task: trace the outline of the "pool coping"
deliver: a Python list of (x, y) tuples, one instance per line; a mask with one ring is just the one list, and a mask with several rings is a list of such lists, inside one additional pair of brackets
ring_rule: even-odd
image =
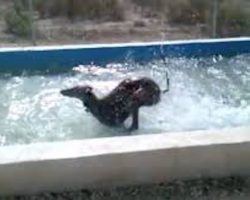
[(138, 184), (156, 183), (178, 179), (194, 178), (203, 176), (214, 177), (236, 174), (237, 175), (250, 175), (250, 127), (238, 127), (236, 128), (228, 128), (217, 130), (195, 131), (156, 134), (114, 137), (79, 140), (60, 142), (37, 143), (26, 145), (5, 146), (0, 148), (0, 194), (29, 194), (50, 191), (74, 190), (76, 189), (94, 187), (108, 187)]
[(0, 53), (2, 52), (23, 51), (34, 51), (55, 50), (61, 50), (80, 49), (84, 48), (88, 49), (95, 48), (118, 47), (138, 47), (155, 46), (168, 45), (189, 44), (194, 44), (201, 43), (205, 44), (221, 42), (248, 42), (250, 41), (250, 37), (233, 37), (229, 38), (222, 38), (194, 39), (180, 40), (162, 41), (142, 42), (136, 42), (116, 43), (108, 43), (88, 44), (81, 44), (53, 45), (44, 45), (34, 46), (14, 47), (0, 47)]

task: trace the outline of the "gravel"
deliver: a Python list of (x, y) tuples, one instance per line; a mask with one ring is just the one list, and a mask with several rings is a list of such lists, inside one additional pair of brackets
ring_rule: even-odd
[(209, 178), (197, 179), (193, 180), (179, 181), (177, 180), (172, 182), (159, 184), (138, 186), (122, 187), (103, 189), (88, 190), (84, 189), (76, 191), (70, 191), (58, 193), (46, 193), (28, 196), (18, 196), (0, 197), (1, 200), (56, 200), (54, 199), (63, 200), (69, 199), (78, 200), (146, 200), (245, 200), (250, 199), (250, 177), (224, 177), (216, 179)]

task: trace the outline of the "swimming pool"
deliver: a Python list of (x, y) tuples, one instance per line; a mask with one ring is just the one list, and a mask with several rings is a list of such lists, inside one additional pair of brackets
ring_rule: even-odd
[[(111, 63), (101, 67), (92, 65), (80, 65), (69, 68), (68, 72), (50, 75), (41, 73), (37, 74), (26, 74), (14, 76), (3, 73), (0, 79), (0, 126), (1, 130), (0, 137), (0, 145), (24, 144), (47, 141), (55, 141), (124, 135), (128, 134), (121, 129), (113, 129), (100, 124), (91, 114), (86, 112), (79, 100), (64, 97), (58, 92), (62, 89), (81, 84), (88, 84), (93, 86), (96, 93), (100, 97), (106, 94), (122, 80), (127, 77), (134, 77), (147, 76), (153, 78), (164, 90), (165, 86), (165, 70), (169, 71), (171, 84), (170, 91), (162, 96), (162, 100), (158, 105), (150, 107), (143, 107), (140, 112), (140, 129), (131, 133), (134, 135), (141, 134), (185, 131), (202, 130), (246, 126), (250, 124), (250, 54), (243, 54), (234, 57), (212, 56), (204, 58), (188, 58), (184, 57), (172, 58), (166, 58), (166, 64), (157, 59), (143, 64), (130, 61), (118, 64)], [(127, 120), (128, 125), (131, 120)]]

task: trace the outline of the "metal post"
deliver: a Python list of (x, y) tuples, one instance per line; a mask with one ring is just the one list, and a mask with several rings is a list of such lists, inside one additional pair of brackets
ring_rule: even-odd
[(212, 19), (212, 36), (213, 38), (217, 37), (217, 24), (218, 8), (218, 0), (213, 0), (213, 4)]
[(28, 0), (29, 10), (29, 16), (31, 28), (31, 40), (33, 45), (35, 46), (36, 44), (36, 36), (34, 24), (33, 11), (33, 0)]

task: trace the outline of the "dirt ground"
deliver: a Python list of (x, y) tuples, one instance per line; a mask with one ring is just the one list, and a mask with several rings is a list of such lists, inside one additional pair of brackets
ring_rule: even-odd
[(0, 199), (5, 200), (54, 200), (58, 199), (65, 200), (67, 199), (78, 200), (82, 199), (87, 200), (250, 200), (250, 177), (225, 177), (216, 179), (208, 178), (191, 180), (183, 181), (176, 181), (165, 183), (150, 185), (122, 187), (106, 189), (92, 190), (88, 190), (84, 189), (76, 191), (72, 191), (56, 193), (46, 193), (28, 196), (4, 197), (0, 198)]
[[(37, 21), (37, 25), (39, 29), (36, 33), (36, 45), (73, 44), (100, 43), (111, 43), (128, 42), (151, 41), (171, 40), (203, 38), (207, 36), (201, 32), (201, 27), (197, 26), (188, 26), (178, 25), (174, 26), (163, 24), (156, 19), (144, 19), (139, 22), (143, 24), (143, 26), (138, 26), (136, 21), (129, 20), (122, 22), (107, 22), (103, 23), (93, 22), (82, 22), (82, 21), (71, 23), (69, 20), (63, 18), (42, 20)], [(23, 46), (30, 45), (31, 41), (27, 39), (22, 39), (13, 35), (7, 34), (4, 30), (5, 26), (3, 22), (0, 22), (0, 46)]]
[[(35, 16), (36, 36), (36, 45), (45, 45), (68, 44), (104, 43), (134, 42), (145, 41), (178, 40), (179, 39), (194, 39), (208, 37), (203, 30), (205, 28), (200, 25), (193, 26), (177, 25), (171, 25), (161, 19), (162, 18), (151, 16), (145, 16), (145, 13), (137, 7), (135, 7), (130, 3), (126, 4), (125, 20), (120, 22), (107, 22), (87, 21), (77, 20), (73, 22), (65, 18), (41, 19)], [(23, 39), (11, 34), (7, 34), (4, 19), (4, 14), (10, 6), (10, 1), (0, 0), (1, 5), (0, 8), (0, 47), (13, 46), (23, 46), (32, 45), (31, 39)]]

